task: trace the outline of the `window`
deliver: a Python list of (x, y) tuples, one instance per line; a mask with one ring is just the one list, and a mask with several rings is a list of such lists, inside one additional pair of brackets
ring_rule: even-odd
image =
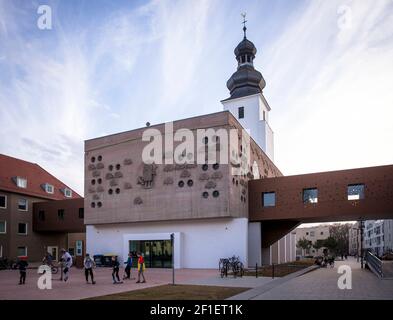
[(311, 237), (314, 237), (315, 235), (315, 231), (311, 231), (310, 234)]
[(25, 178), (20, 177), (16, 177), (16, 183), (19, 188), (27, 188), (27, 179)]
[(243, 119), (244, 117), (244, 107), (239, 107), (238, 112), (238, 117), (239, 119)]
[(304, 204), (311, 203), (317, 203), (318, 201), (318, 189), (316, 188), (310, 188), (308, 189), (303, 189), (303, 202)]
[(18, 209), (21, 211), (28, 211), (28, 201), (25, 199), (19, 199), (18, 202)]
[(84, 219), (84, 208), (79, 208), (79, 212), (78, 213), (79, 219)]
[(6, 209), (7, 207), (7, 196), (3, 195), (0, 195), (0, 209)]
[(6, 221), (0, 221), (0, 234), (6, 234)]
[(39, 220), (41, 221), (45, 221), (45, 211), (41, 210), (40, 209), (38, 216)]
[(208, 169), (208, 165), (206, 164), (205, 163), (202, 167), (203, 172), (204, 171), (207, 171)]
[(347, 193), (348, 195), (348, 200), (359, 200), (364, 199), (364, 184), (356, 184), (352, 185), (348, 185)]
[(72, 197), (72, 190), (71, 190), (67, 188), (66, 189), (65, 187), (64, 192), (65, 197), (70, 198)]
[(50, 194), (53, 194), (54, 192), (54, 186), (50, 184), (46, 183), (44, 186), (46, 192)]
[(17, 256), (27, 256), (27, 247), (21, 246), (22, 247), (18, 247), (17, 250)]
[(323, 235), (324, 234), (323, 230), (321, 233), (320, 231), (320, 235)]
[(265, 192), (267, 193), (263, 193), (262, 196), (263, 206), (266, 207), (274, 207), (276, 202), (275, 192)]
[(60, 220), (64, 220), (64, 209), (59, 209), (58, 212), (58, 219)]
[(27, 235), (27, 223), (18, 223), (18, 234), (23, 235)]

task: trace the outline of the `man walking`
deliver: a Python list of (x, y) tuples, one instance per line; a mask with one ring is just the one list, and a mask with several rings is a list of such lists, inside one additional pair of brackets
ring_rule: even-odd
[(132, 254), (131, 251), (128, 255), (128, 258), (126, 262), (123, 263), (126, 264), (125, 272), (126, 276), (123, 278), (126, 279), (130, 280), (131, 279), (131, 275), (132, 259)]
[(62, 250), (61, 248), (62, 257), (62, 261), (65, 267), (63, 271), (64, 276), (64, 280), (65, 282), (68, 280), (69, 276), (69, 272), (71, 267), (73, 263), (71, 255), (63, 248)]
[(91, 278), (91, 279), (93, 286), (96, 282), (94, 281), (93, 268), (94, 266), (95, 268), (95, 263), (88, 253), (87, 253), (84, 260), (85, 276), (86, 280), (86, 284), (90, 283), (89, 282), (89, 274)]
[(139, 252), (138, 255), (138, 281), (135, 283), (141, 283), (140, 279), (141, 275), (143, 279), (142, 283), (145, 283), (146, 281), (144, 275), (145, 267), (145, 263), (143, 255)]

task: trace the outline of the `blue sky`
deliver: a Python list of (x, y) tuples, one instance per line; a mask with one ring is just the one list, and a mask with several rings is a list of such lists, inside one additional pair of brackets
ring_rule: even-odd
[[(54, 1), (0, 0), (0, 134), (2, 138), (0, 152), (38, 163), (83, 194), (83, 140), (140, 127), (148, 121), (154, 124), (223, 110), (219, 101), (228, 97), (226, 82), (236, 68), (233, 50), (242, 37), (241, 12), (247, 12), (248, 38), (253, 41), (258, 49), (255, 65), (263, 74), (267, 84), (264, 93), (271, 107), (270, 124), (275, 133), (275, 161), (284, 174), (293, 174), (387, 164), (393, 164), (393, 0), (385, 0), (234, 1), (226, 0), (138, 1), (70, 0)], [(47, 3), (52, 9), (53, 29), (41, 31), (37, 26), (37, 7)]]

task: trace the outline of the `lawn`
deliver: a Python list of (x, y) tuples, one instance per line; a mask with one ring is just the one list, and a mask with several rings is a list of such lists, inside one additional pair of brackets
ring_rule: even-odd
[[(314, 264), (314, 259), (306, 259), (302, 260), (286, 263), (282, 264), (274, 264), (274, 277), (283, 277), (287, 275), (298, 271), (306, 268)], [(273, 277), (273, 265), (258, 267), (258, 276), (263, 277)], [(255, 270), (249, 270), (245, 272), (245, 276), (255, 276), (256, 273)]]
[(223, 287), (211, 286), (187, 285), (163, 285), (160, 286), (148, 288), (126, 292), (90, 298), (86, 300), (222, 300), (250, 289), (246, 288)]

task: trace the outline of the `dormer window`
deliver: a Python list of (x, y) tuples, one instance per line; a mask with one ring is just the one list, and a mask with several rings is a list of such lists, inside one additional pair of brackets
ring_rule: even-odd
[(43, 185), (44, 189), (46, 193), (53, 194), (54, 192), (54, 186), (50, 184), (47, 183)]
[(17, 186), (17, 187), (22, 188), (27, 188), (27, 179), (25, 178), (19, 177), (15, 177), (14, 179)]
[(72, 197), (72, 190), (67, 188), (64, 188), (63, 191), (65, 197), (70, 198)]

